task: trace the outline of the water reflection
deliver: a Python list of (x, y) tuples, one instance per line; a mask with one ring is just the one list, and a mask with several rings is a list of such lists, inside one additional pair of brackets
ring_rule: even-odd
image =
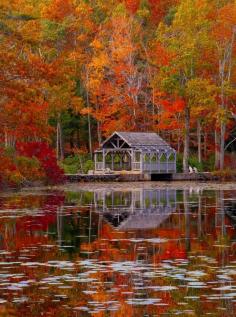
[(165, 188), (104, 189), (98, 188), (92, 191), (35, 193), (31, 194), (1, 196), (0, 201), (0, 316), (107, 316), (192, 316), (236, 316), (236, 248), (235, 239), (236, 191), (210, 191), (195, 189), (180, 190)]
[(125, 231), (133, 229), (151, 229), (159, 226), (175, 211), (176, 205), (176, 190), (162, 189), (156, 189), (152, 190), (144, 189), (138, 189), (130, 191), (112, 191), (108, 192), (105, 190), (94, 192), (94, 211), (102, 213), (103, 217), (116, 229)]

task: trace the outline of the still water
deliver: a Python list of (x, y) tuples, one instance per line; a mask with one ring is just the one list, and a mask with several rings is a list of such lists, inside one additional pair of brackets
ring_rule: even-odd
[(180, 316), (236, 316), (236, 190), (210, 190), (196, 186), (183, 189), (159, 187), (126, 186), (128, 188), (104, 187), (98, 185), (92, 189), (39, 191), (5, 194), (0, 194), (0, 316), (23, 316), (28, 317), (49, 316), (64, 317), (71, 316), (80, 317), (95, 316), (99, 317)]

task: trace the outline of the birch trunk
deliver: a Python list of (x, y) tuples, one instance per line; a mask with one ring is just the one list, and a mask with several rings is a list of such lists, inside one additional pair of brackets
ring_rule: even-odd
[[(88, 135), (89, 151), (91, 158), (92, 156), (92, 144), (91, 127), (91, 117), (89, 111), (87, 115), (88, 129)], [(88, 109), (90, 105), (89, 100), (89, 93), (87, 88), (86, 93), (86, 103)], [(88, 69), (86, 72), (86, 76), (87, 84), (89, 79)]]
[[(234, 25), (232, 32), (231, 40), (229, 42), (225, 47), (221, 58), (219, 61), (219, 75), (221, 91), (221, 104), (220, 106), (222, 110), (222, 112), (226, 112), (228, 110), (227, 101), (227, 95), (225, 90), (226, 88), (226, 83), (230, 88), (231, 84), (231, 77), (233, 61), (232, 59), (233, 57), (233, 49), (235, 40), (236, 28)], [(225, 141), (226, 125), (225, 118), (223, 118), (223, 121), (221, 118), (220, 135), (220, 156), (219, 154), (220, 167), (221, 171), (224, 167), (225, 145)]]
[[(100, 125), (100, 121), (98, 119), (97, 122), (97, 134), (99, 145), (100, 146), (102, 142), (101, 131)], [(98, 111), (98, 96), (96, 99), (96, 111)]]
[(198, 148), (198, 162), (201, 163), (202, 161), (202, 153), (201, 149), (202, 145), (201, 138), (201, 123), (199, 119), (197, 122), (197, 132)]
[(189, 159), (189, 152), (190, 134), (190, 108), (187, 106), (186, 105), (185, 112), (185, 125), (184, 142), (184, 146), (183, 163), (183, 171), (186, 173), (188, 173), (189, 167), (188, 161)]
[(220, 169), (223, 170), (224, 168), (224, 164), (225, 148), (225, 137), (226, 125), (223, 121), (221, 124), (220, 144)]

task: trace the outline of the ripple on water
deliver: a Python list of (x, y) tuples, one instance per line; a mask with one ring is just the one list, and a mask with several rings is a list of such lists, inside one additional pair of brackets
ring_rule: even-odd
[[(25, 198), (19, 197), (14, 200), (15, 207), (11, 209), (10, 204), (2, 207), (0, 229), (0, 306), (12, 302), (16, 308), (35, 305), (42, 316), (45, 312), (42, 304), (47, 303), (47, 307), (60, 310), (65, 314), (72, 309), (79, 315), (88, 316), (105, 312), (110, 316), (113, 312), (126, 309), (126, 305), (134, 307), (137, 315), (143, 316), (143, 311), (153, 306), (154, 311), (161, 311), (165, 316), (180, 315), (197, 315), (200, 308), (203, 315), (214, 315), (216, 308), (227, 316), (228, 308), (235, 311), (236, 293), (236, 260), (234, 251), (233, 230), (228, 218), (223, 223), (224, 214), (220, 208), (218, 192), (202, 192), (193, 194), (187, 191), (188, 202), (184, 201), (183, 191), (176, 192), (173, 213), (168, 214), (160, 227), (134, 229), (125, 231), (118, 230), (102, 218), (101, 214), (91, 212), (89, 197), (96, 198), (91, 191), (86, 193), (85, 202), (81, 205), (83, 193), (79, 193), (78, 200), (75, 193), (70, 197), (64, 197), (59, 204), (47, 202), (48, 194), (37, 197), (36, 202), (24, 203)], [(126, 190), (121, 193), (122, 199), (118, 203), (129, 202), (130, 197), (137, 197), (139, 191)], [(224, 197), (226, 206), (232, 210), (231, 202), (236, 202), (232, 197)], [(168, 190), (162, 196), (161, 207), (168, 194)], [(112, 201), (109, 190), (105, 195)], [(201, 209), (197, 205), (201, 199)], [(148, 204), (154, 208), (155, 202)], [(127, 191), (133, 195), (126, 196)], [(145, 215), (148, 221), (148, 215), (146, 210)], [(53, 196), (56, 200), (57, 194)], [(223, 231), (225, 236), (221, 237)]]

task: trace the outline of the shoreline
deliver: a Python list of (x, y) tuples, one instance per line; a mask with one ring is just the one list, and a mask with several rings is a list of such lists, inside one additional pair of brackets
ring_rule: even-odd
[(236, 181), (219, 182), (213, 181), (215, 182), (181, 181), (158, 182), (150, 181), (143, 182), (90, 182), (70, 183), (60, 184), (62, 185), (47, 186), (23, 187), (19, 189), (15, 190), (0, 190), (0, 196), (10, 195), (14, 194), (19, 195), (28, 195), (37, 193), (45, 195), (46, 194), (51, 194), (56, 191), (67, 192), (94, 191), (105, 190), (109, 191), (114, 190), (128, 190), (144, 188), (145, 189), (165, 188), (181, 190), (190, 190), (194, 192), (197, 192), (205, 190), (236, 190)]

